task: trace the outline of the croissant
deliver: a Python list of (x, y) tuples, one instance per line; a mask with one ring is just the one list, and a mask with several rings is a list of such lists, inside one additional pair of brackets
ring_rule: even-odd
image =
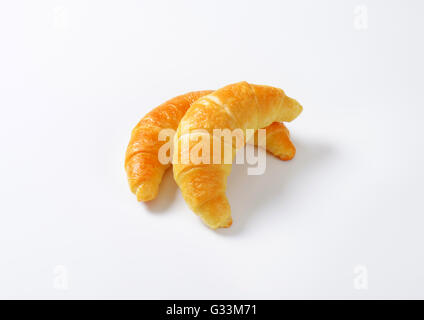
[[(266, 130), (266, 149), (268, 152), (284, 161), (291, 160), (295, 156), (296, 150), (295, 146), (290, 139), (290, 132), (283, 123), (279, 122), (274, 122), (265, 128)], [(258, 136), (258, 131), (256, 131), (253, 138), (247, 142), (250, 144), (259, 145)]]
[(128, 182), (131, 190), (137, 197), (138, 201), (148, 201), (154, 199), (157, 195), (162, 178), (164, 173), (171, 164), (163, 164), (159, 161), (158, 156), (159, 150), (166, 141), (159, 141), (159, 132), (164, 129), (171, 129), (176, 130), (180, 121), (191, 104), (199, 98), (214, 91), (210, 90), (192, 92), (178, 96), (162, 104), (151, 111), (143, 117), (132, 131), (131, 138), (126, 152), (125, 161), (125, 167), (127, 174)]
[[(144, 117), (140, 121), (132, 131), (131, 138), (126, 151), (125, 162), (125, 167), (130, 188), (139, 201), (148, 201), (154, 199), (157, 195), (162, 178), (164, 173), (171, 164), (161, 164), (158, 158), (159, 149), (167, 142), (159, 140), (159, 132), (163, 129), (169, 129), (176, 130), (180, 121), (192, 103), (201, 97), (214, 92), (210, 90), (192, 92), (178, 96), (166, 102), (152, 110)], [(289, 160), (295, 155), (295, 147), (290, 141), (288, 131), (282, 123), (273, 123), (266, 131), (267, 150), (283, 160)]]
[[(283, 90), (269, 86), (249, 84), (247, 81), (229, 85), (200, 98), (192, 104), (180, 122), (174, 138), (173, 169), (175, 180), (182, 192), (183, 197), (191, 209), (211, 228), (228, 227), (232, 224), (231, 211), (229, 203), (225, 193), (227, 178), (231, 171), (231, 163), (195, 163), (190, 159), (185, 164), (182, 160), (198, 141), (199, 135), (192, 134), (199, 131), (207, 133), (213, 141), (214, 129), (242, 130), (263, 128), (269, 126), (270, 131), (278, 129), (279, 135), (284, 135), (284, 144), (291, 146), (286, 130), (273, 122), (292, 121), (301, 113), (302, 107), (297, 101), (285, 95)], [(290, 158), (294, 153), (285, 154), (275, 151), (276, 143), (266, 141), (269, 152), (277, 153), (283, 159)], [(232, 160), (236, 150), (242, 146), (237, 146), (233, 138), (232, 143)], [(188, 137), (188, 149), (183, 147), (183, 141), (187, 141)], [(268, 133), (268, 137), (272, 139), (273, 135)]]

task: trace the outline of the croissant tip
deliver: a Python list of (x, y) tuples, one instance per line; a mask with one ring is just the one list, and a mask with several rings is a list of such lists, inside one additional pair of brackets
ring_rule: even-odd
[(231, 227), (232, 223), (233, 223), (232, 218), (227, 224), (222, 226), (223, 228), (227, 228)]
[(231, 227), (231, 226), (233, 222), (231, 217), (229, 220), (221, 223), (215, 224), (214, 225), (210, 224), (207, 223), (208, 227), (209, 227), (214, 230), (221, 228), (227, 228)]
[(303, 111), (303, 106), (296, 100), (287, 96), (286, 97), (285, 102), (287, 107), (289, 108), (290, 112), (288, 115), (288, 118), (283, 121), (290, 122), (297, 118)]
[(287, 161), (291, 160), (295, 157), (296, 151), (296, 149), (292, 149), (294, 150), (289, 150), (292, 152), (288, 152), (279, 156), (279, 159), (283, 161)]
[(137, 189), (136, 194), (137, 200), (140, 202), (145, 202), (150, 201), (156, 198), (158, 192), (158, 188), (153, 185), (143, 184), (141, 184)]

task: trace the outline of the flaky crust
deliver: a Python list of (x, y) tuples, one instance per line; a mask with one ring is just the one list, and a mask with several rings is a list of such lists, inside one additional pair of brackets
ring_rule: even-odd
[[(235, 83), (202, 97), (192, 104), (180, 122), (174, 140), (173, 168), (175, 180), (182, 192), (184, 199), (192, 210), (201, 217), (204, 222), (211, 228), (228, 227), (232, 224), (231, 211), (229, 203), (225, 194), (227, 178), (231, 171), (231, 164), (195, 164), (191, 162), (183, 165), (180, 160), (187, 150), (181, 147), (183, 137), (189, 137), (190, 148), (197, 143), (190, 133), (205, 129), (212, 137), (214, 129), (227, 129), (231, 130), (240, 129), (244, 130), (261, 128), (270, 126), (267, 135), (267, 142), (270, 146), (268, 150), (283, 159), (289, 159), (294, 156), (295, 150), (289, 139), (288, 131), (278, 123), (284, 121), (290, 122), (302, 112), (302, 107), (297, 101), (286, 96), (283, 90), (273, 87), (249, 84), (246, 82)], [(283, 144), (277, 147), (278, 142), (271, 140), (282, 137)], [(281, 152), (281, 148), (288, 148), (292, 151)], [(233, 158), (235, 151), (239, 146), (235, 146), (233, 141)], [(276, 130), (275, 135), (270, 131)]]
[(128, 181), (131, 191), (136, 194), (138, 201), (148, 201), (154, 199), (157, 195), (162, 178), (165, 171), (171, 164), (161, 164), (158, 158), (159, 150), (167, 141), (159, 141), (158, 136), (159, 132), (163, 129), (169, 129), (176, 130), (180, 121), (192, 103), (201, 97), (212, 92), (210, 89), (204, 91), (197, 91), (178, 96), (162, 104), (154, 109), (144, 116), (132, 131), (130, 141), (127, 148), (125, 160), (125, 167), (127, 174)]
[[(212, 90), (190, 92), (176, 97), (162, 104), (151, 111), (143, 117), (132, 131), (131, 138), (127, 148), (125, 160), (125, 167), (127, 174), (128, 182), (131, 190), (137, 197), (138, 201), (148, 201), (153, 199), (157, 196), (160, 184), (164, 173), (170, 165), (165, 165), (161, 164), (158, 158), (158, 153), (161, 146), (167, 141), (159, 141), (158, 134), (162, 129), (169, 129), (176, 130), (182, 118), (192, 103), (197, 99), (213, 92)], [(289, 160), (295, 155), (295, 146), (291, 143), (287, 128), (281, 123), (272, 123), (266, 130), (266, 147), (268, 151), (283, 160)], [(256, 138), (250, 143), (257, 143)]]

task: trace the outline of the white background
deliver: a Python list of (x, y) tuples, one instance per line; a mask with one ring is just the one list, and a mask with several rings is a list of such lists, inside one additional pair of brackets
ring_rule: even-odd
[[(0, 195), (0, 298), (273, 298), (424, 298), (423, 118), (424, 114), (423, 81), (423, 1), (417, 1), (157, 1), (2, 1), (0, 5)], [(234, 166), (227, 189), (235, 221), (230, 229), (211, 231), (185, 205), (170, 172), (165, 177), (158, 199), (148, 204), (138, 203), (127, 185), (123, 162), (131, 129), (146, 112), (173, 96), (194, 90), (218, 88), (241, 80), (280, 87), (303, 104), (305, 112), (289, 126), (298, 151), (295, 159), (286, 163), (268, 156), (265, 175), (247, 177), (245, 165)]]

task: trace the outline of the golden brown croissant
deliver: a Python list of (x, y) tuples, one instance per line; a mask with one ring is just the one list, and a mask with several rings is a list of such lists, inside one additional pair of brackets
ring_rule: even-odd
[[(290, 132), (283, 123), (277, 122), (273, 122), (272, 124), (266, 127), (266, 149), (268, 152), (284, 161), (291, 160), (295, 156), (296, 150), (295, 146), (290, 139)], [(258, 145), (258, 131), (256, 131), (254, 136), (252, 140), (248, 141), (251, 144)]]
[(154, 199), (158, 192), (159, 186), (165, 171), (171, 164), (161, 164), (158, 158), (159, 149), (167, 142), (159, 140), (159, 134), (162, 129), (171, 129), (176, 130), (180, 121), (191, 104), (199, 98), (212, 92), (210, 89), (206, 91), (197, 91), (178, 96), (166, 102), (152, 110), (144, 117), (140, 121), (132, 131), (131, 138), (126, 152), (125, 163), (125, 168), (127, 173), (128, 181), (131, 191), (136, 194), (138, 201), (148, 201)]
[[(178, 96), (166, 102), (149, 112), (137, 125), (133, 130), (129, 144), (126, 152), (125, 167), (127, 173), (128, 181), (131, 191), (136, 194), (138, 201), (148, 201), (154, 199), (158, 192), (160, 183), (164, 173), (171, 164), (163, 164), (159, 161), (158, 156), (159, 150), (167, 142), (159, 140), (159, 132), (163, 129), (169, 129), (176, 130), (180, 121), (192, 103), (199, 98), (213, 92), (209, 90), (192, 92)], [(266, 147), (268, 151), (283, 160), (289, 160), (295, 155), (295, 148), (289, 138), (289, 133), (283, 123), (273, 123), (267, 128), (266, 135)], [(257, 143), (257, 136), (253, 142), (251, 143)]]
[[(284, 136), (285, 146), (292, 146), (286, 131), (273, 123), (285, 121), (289, 122), (296, 118), (302, 111), (302, 106), (295, 100), (286, 96), (283, 90), (268, 86), (248, 84), (247, 82), (234, 83), (212, 93), (202, 97), (193, 103), (181, 120), (174, 139), (173, 167), (175, 180), (180, 188), (185, 200), (193, 211), (200, 216), (205, 223), (211, 228), (228, 227), (232, 224), (231, 211), (225, 192), (227, 178), (231, 170), (231, 163), (195, 163), (188, 157), (189, 161), (185, 164), (182, 158), (187, 159), (186, 155), (198, 142), (199, 136), (192, 133), (201, 132), (213, 137), (215, 129), (243, 130), (263, 128), (270, 125), (270, 131), (278, 129), (279, 134)], [(294, 155), (294, 151), (288, 154), (280, 153), (279, 156), (284, 159), (288, 159)], [(235, 151), (240, 145), (236, 146), (233, 138), (232, 145), (232, 157), (234, 157)], [(275, 153), (275, 143), (266, 141), (270, 146), (270, 151)], [(188, 149), (183, 147), (183, 142), (187, 143), (188, 139)], [(273, 134), (269, 134), (270, 139)]]

